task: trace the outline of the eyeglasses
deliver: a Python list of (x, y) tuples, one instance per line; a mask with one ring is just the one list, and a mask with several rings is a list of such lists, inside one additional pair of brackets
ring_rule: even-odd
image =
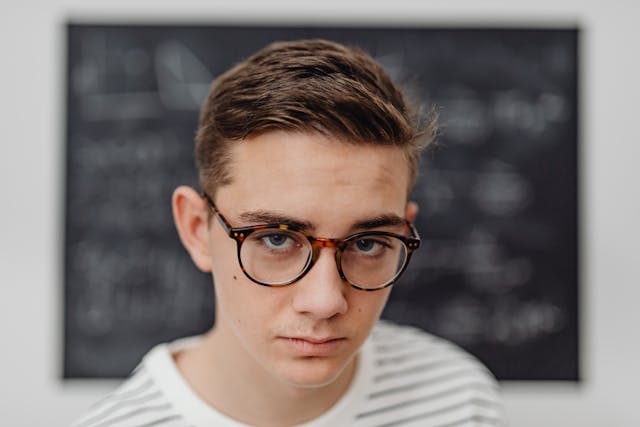
[(284, 224), (268, 224), (245, 227), (232, 227), (219, 211), (207, 193), (202, 193), (202, 197), (206, 199), (212, 211), (229, 237), (236, 241), (239, 265), (248, 279), (260, 285), (267, 286), (283, 286), (291, 284), (302, 278), (313, 266), (318, 257), (321, 248), (336, 248), (335, 259), (340, 277), (353, 287), (362, 290), (370, 291), (382, 289), (393, 284), (404, 271), (410, 259), (412, 252), (420, 246), (420, 236), (412, 223), (405, 221), (411, 237), (384, 231), (368, 231), (356, 233), (341, 239), (312, 237), (304, 233), (294, 225)]

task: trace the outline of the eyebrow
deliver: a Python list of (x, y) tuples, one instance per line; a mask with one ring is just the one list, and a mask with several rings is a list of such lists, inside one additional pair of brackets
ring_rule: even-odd
[(311, 222), (290, 217), (285, 215), (267, 211), (252, 211), (250, 212), (244, 212), (239, 215), (240, 220), (254, 224), (285, 224), (303, 230), (312, 230), (316, 228)]
[[(241, 221), (253, 224), (285, 224), (296, 228), (303, 231), (314, 230), (316, 227), (312, 222), (295, 218), (285, 215), (273, 212), (265, 211), (252, 211), (250, 212), (243, 212), (238, 216)], [(382, 214), (373, 217), (361, 220), (356, 222), (350, 227), (350, 231), (374, 229), (379, 227), (404, 225), (407, 220), (395, 214)]]
[(350, 230), (368, 229), (372, 229), (387, 226), (395, 226), (404, 225), (407, 221), (405, 219), (395, 214), (383, 214), (377, 216), (360, 221), (353, 224)]

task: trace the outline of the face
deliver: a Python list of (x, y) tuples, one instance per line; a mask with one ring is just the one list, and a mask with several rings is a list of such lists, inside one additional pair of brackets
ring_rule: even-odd
[[(244, 275), (237, 260), (236, 242), (227, 236), (218, 222), (211, 219), (207, 233), (211, 269), (214, 275), (217, 306), (216, 331), (226, 338), (225, 348), (236, 350), (261, 371), (282, 382), (301, 387), (321, 387), (334, 381), (346, 372), (380, 314), (392, 288), (369, 292), (354, 289), (340, 278), (335, 261), (335, 248), (323, 248), (314, 266), (303, 278), (291, 285), (280, 287), (266, 287), (255, 284)], [(409, 175), (407, 163), (401, 149), (396, 147), (346, 144), (315, 134), (272, 132), (236, 144), (231, 153), (231, 183), (218, 189), (215, 199), (216, 206), (234, 228), (269, 223), (269, 217), (307, 224), (306, 233), (315, 237), (342, 238), (357, 232), (371, 230), (360, 228), (367, 221), (385, 216), (405, 218)], [(402, 234), (406, 231), (400, 225), (383, 225), (372, 228)]]

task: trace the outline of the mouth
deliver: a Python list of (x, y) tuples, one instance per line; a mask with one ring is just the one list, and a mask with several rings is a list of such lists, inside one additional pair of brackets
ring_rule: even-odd
[(307, 337), (281, 337), (279, 340), (288, 350), (301, 357), (328, 357), (338, 353), (346, 343), (346, 338), (329, 338)]

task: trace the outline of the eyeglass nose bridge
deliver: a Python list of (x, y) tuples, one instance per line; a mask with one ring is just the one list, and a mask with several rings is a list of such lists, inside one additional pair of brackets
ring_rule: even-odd
[(345, 242), (339, 239), (329, 238), (309, 238), (311, 246), (311, 259), (306, 269), (305, 273), (309, 271), (314, 265), (320, 254), (320, 249), (325, 248), (336, 248), (335, 255), (335, 259), (336, 265), (339, 275), (342, 280), (347, 280), (342, 270), (341, 262), (343, 250)]

